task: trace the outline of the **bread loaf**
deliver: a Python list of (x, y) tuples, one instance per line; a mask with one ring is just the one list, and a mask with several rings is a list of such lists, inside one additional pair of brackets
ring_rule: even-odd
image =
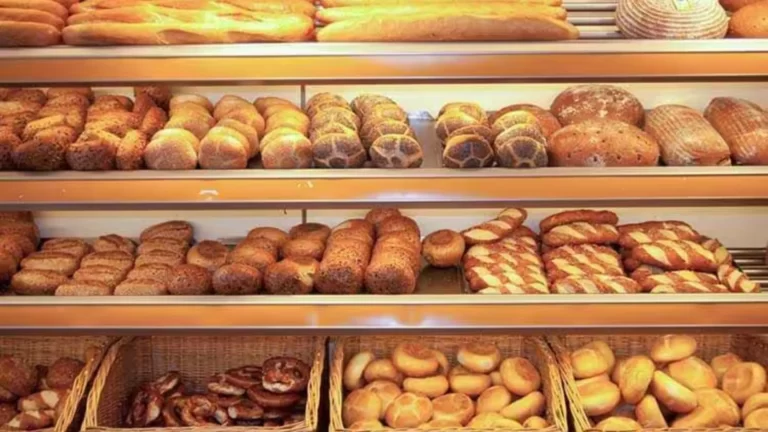
[(58, 28), (50, 24), (44, 23), (25, 21), (0, 21), (0, 46), (7, 47), (37, 47), (55, 45), (61, 42), (61, 34)]
[(659, 146), (652, 137), (636, 127), (620, 121), (603, 119), (604, 120), (590, 120), (564, 127), (552, 135), (548, 148), (551, 165), (558, 166), (609, 167), (636, 166), (657, 166), (660, 153)]
[(407, 4), (397, 5), (374, 4), (366, 6), (353, 6), (328, 8), (319, 10), (316, 15), (316, 19), (325, 24), (341, 21), (372, 16), (386, 17), (417, 14), (436, 14), (448, 11), (456, 13), (490, 13), (513, 16), (517, 15), (526, 16), (535, 14), (562, 20), (566, 18), (567, 11), (563, 8), (543, 5), (528, 5), (511, 3), (507, 4), (496, 2), (492, 4), (484, 4), (480, 2), (469, 2), (450, 5), (430, 4)]
[(308, 294), (312, 292), (314, 288), (314, 280), (315, 276), (319, 270), (319, 264), (314, 258), (308, 257), (297, 257), (295, 258), (288, 258), (268, 266), (264, 275), (264, 289), (269, 293), (274, 294), (293, 295)]
[(618, 242), (618, 231), (615, 226), (608, 224), (594, 224), (586, 222), (575, 222), (569, 224), (556, 226), (541, 237), (545, 245), (552, 247), (557, 247), (567, 245), (596, 244), (612, 244)]
[(682, 8), (679, 3), (653, 0), (620, 0), (617, 7), (616, 22), (619, 29), (625, 37), (637, 39), (719, 39), (725, 36), (728, 26), (728, 18), (717, 0), (701, 0), (694, 2), (686, 2)]
[(530, 113), (535, 117), (543, 135), (547, 139), (555, 132), (562, 127), (558, 119), (549, 111), (534, 105), (526, 104), (515, 104), (504, 107), (492, 114), (489, 118), (490, 124), (494, 124), (497, 119), (510, 112), (519, 111), (524, 111)]
[(245, 264), (234, 263), (232, 264), (227, 264), (219, 268), (213, 273), (212, 280), (212, 285), (216, 294), (225, 295), (241, 295), (256, 294), (261, 289), (262, 283), (262, 273), (257, 269)]
[(245, 169), (251, 152), (251, 145), (245, 136), (236, 130), (226, 127), (218, 126), (211, 129), (200, 142), (199, 161), (201, 168), (206, 169)]
[(742, 99), (721, 97), (713, 99), (704, 112), (705, 117), (729, 145), (733, 162), (742, 165), (768, 165), (768, 114), (751, 102)]
[(493, 165), (495, 161), (495, 155), (492, 146), (484, 138), (479, 135), (452, 135), (446, 142), (442, 158), (444, 166), (448, 168), (476, 168), (489, 167)]
[(734, 13), (731, 17), (728, 31), (729, 35), (736, 37), (749, 38), (764, 38), (768, 37), (768, 25), (765, 20), (768, 19), (768, 4), (764, 1), (760, 1), (745, 6)]
[(640, 245), (632, 250), (631, 257), (637, 260), (641, 263), (650, 265), (669, 270), (690, 270), (714, 273), (718, 266), (712, 253), (696, 243), (689, 241), (660, 240), (655, 242)]
[(679, 105), (663, 105), (655, 108), (647, 114), (644, 130), (659, 143), (662, 161), (668, 166), (689, 165), (730, 165), (730, 149), (725, 141), (700, 113), (690, 108)]
[[(373, 142), (369, 150), (371, 160), (376, 167), (381, 168), (416, 168), (420, 167), (423, 161), (423, 153), (422, 148), (418, 141), (413, 137), (407, 134), (395, 135), (382, 135)], [(408, 131), (412, 134), (409, 127)]]
[(261, 12), (278, 14), (287, 13), (298, 13), (312, 17), (315, 12), (315, 8), (311, 2), (304, 0), (268, 0), (257, 2), (242, 0), (218, 0), (214, 1), (204, 0), (85, 0), (71, 6), (70, 11), (74, 16), (89, 12), (113, 9), (138, 8), (152, 6), (182, 10), (208, 10), (233, 13), (242, 12)]
[(0, 21), (4, 21), (20, 23), (31, 23), (46, 24), (54, 27), (60, 31), (64, 27), (65, 23), (60, 17), (45, 11), (32, 9), (4, 8), (0, 8)]
[(362, 167), (366, 160), (366, 153), (360, 140), (356, 134), (327, 134), (312, 142), (312, 147), (314, 166), (320, 168), (358, 168)]
[(551, 111), (563, 126), (566, 126), (590, 120), (606, 119), (620, 121), (635, 126), (641, 126), (644, 118), (644, 110), (642, 104), (629, 92), (619, 87), (607, 85), (589, 85), (579, 85), (571, 87), (562, 92), (556, 97), (551, 106)]

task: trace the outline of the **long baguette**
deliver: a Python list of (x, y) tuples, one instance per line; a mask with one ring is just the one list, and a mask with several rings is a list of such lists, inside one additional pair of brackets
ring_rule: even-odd
[(563, 20), (567, 17), (567, 11), (560, 7), (536, 5), (525, 5), (495, 2), (491, 3), (483, 3), (471, 2), (453, 5), (428, 4), (360, 6), (337, 7), (319, 10), (316, 15), (317, 20), (325, 24), (351, 19), (362, 18), (374, 16), (381, 17), (450, 12), (458, 13), (492, 14), (506, 16), (525, 16), (538, 15)]
[(424, 14), (382, 18), (376, 17), (352, 19), (330, 24), (317, 32), (317, 40), (321, 42), (405, 42), (438, 41), (545, 41), (576, 39), (579, 35), (578, 29), (569, 23), (546, 17), (508, 17), (489, 15), (446, 14)]
[(83, 2), (74, 4), (70, 9), (71, 14), (78, 14), (100, 10), (151, 5), (182, 10), (222, 10), (236, 8), (251, 12), (301, 14), (309, 16), (314, 16), (316, 9), (312, 2), (304, 0), (263, 0), (259, 1), (245, 0), (87, 0)]
[(23, 22), (27, 22), (45, 24), (52, 26), (60, 30), (65, 26), (65, 22), (57, 16), (47, 12), (39, 10), (10, 8), (0, 8), (0, 21)]
[(67, 26), (62, 33), (65, 43), (72, 45), (161, 45), (272, 42), (305, 41), (311, 39), (313, 31), (313, 21), (304, 15), (285, 15), (250, 23), (221, 19), (215, 23), (126, 24), (122, 23), (93, 23)]
[[(320, 0), (321, 5), (326, 8), (349, 6), (372, 6), (398, 4), (401, 5), (428, 4), (461, 4), (467, 0)], [(495, 2), (499, 2), (512, 4), (529, 5), (562, 6), (562, 0), (492, 0)]]
[(0, 46), (5, 47), (35, 47), (55, 45), (61, 42), (61, 33), (56, 27), (46, 24), (31, 22), (22, 22), (0, 21)]
[(145, 24), (164, 24), (181, 23), (204, 24), (218, 24), (223, 19), (230, 19), (245, 23), (252, 21), (259, 22), (265, 14), (238, 10), (218, 10), (214, 11), (206, 10), (182, 10), (155, 6), (151, 4), (141, 6), (99, 10), (69, 16), (68, 25), (74, 25), (92, 23), (122, 23)]
[(67, 8), (52, 0), (0, 0), (0, 9), (14, 8), (19, 9), (28, 9), (44, 11), (52, 14), (66, 21), (68, 14)]

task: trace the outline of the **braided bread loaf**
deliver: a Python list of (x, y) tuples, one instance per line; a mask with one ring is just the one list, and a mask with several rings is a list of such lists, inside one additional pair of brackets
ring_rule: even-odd
[(551, 292), (561, 294), (591, 294), (612, 293), (617, 294), (637, 293), (641, 291), (640, 286), (633, 280), (627, 277), (620, 276), (598, 275), (591, 275), (587, 276), (571, 276), (558, 280), (551, 285)]
[(499, 213), (495, 219), (472, 227), (461, 232), (467, 245), (472, 245), (483, 244), (496, 242), (510, 234), (522, 224), (528, 216), (526, 210), (515, 208), (508, 208)]
[(681, 241), (665, 240), (661, 240), (654, 242), (641, 245), (631, 250), (631, 258), (642, 264), (647, 264), (668, 270), (690, 270), (715, 273), (718, 266), (713, 254), (709, 251), (697, 243), (685, 240)]
[(697, 242), (701, 239), (701, 235), (694, 230), (683, 226), (678, 226), (667, 228), (653, 228), (620, 232), (618, 242), (621, 247), (629, 249), (633, 248), (641, 244), (649, 243), (660, 240), (687, 240)]
[(638, 282), (642, 288), (644, 292), (650, 292), (659, 285), (675, 285), (687, 282), (695, 282), (711, 284), (719, 284), (718, 278), (713, 275), (706, 273), (696, 272), (688, 270), (681, 270), (652, 275), (642, 278), (637, 277), (634, 271), (631, 277)]
[(575, 222), (569, 224), (556, 226), (544, 234), (542, 238), (545, 245), (552, 247), (557, 247), (567, 245), (592, 244), (609, 244), (616, 243), (618, 239), (618, 231), (614, 225), (604, 224), (597, 224), (586, 222)]
[(726, 264), (719, 267), (717, 271), (717, 277), (720, 283), (728, 287), (729, 290), (733, 292), (740, 292), (747, 293), (760, 292), (760, 285), (757, 283), (752, 281), (742, 272), (734, 266)]

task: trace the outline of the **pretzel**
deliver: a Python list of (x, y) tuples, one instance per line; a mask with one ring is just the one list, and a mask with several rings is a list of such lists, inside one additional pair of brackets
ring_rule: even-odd
[(501, 273), (492, 273), (486, 269), (480, 268), (476, 268), (468, 279), (468, 283), (471, 290), (476, 292), (489, 287), (499, 287), (508, 284), (523, 286), (530, 284), (538, 284), (547, 286), (547, 280), (538, 268), (536, 271), (526, 271), (521, 268), (516, 268), (515, 270)]
[(631, 271), (630, 278), (631, 278), (639, 283), (643, 280), (651, 276), (666, 273), (664, 270), (657, 267), (646, 265), (640, 265)]
[(232, 396), (241, 396), (245, 393), (245, 389), (230, 383), (227, 379), (226, 375), (222, 373), (218, 373), (211, 377), (207, 385), (208, 390), (221, 395)]
[(674, 227), (670, 228), (652, 228), (645, 230), (625, 231), (620, 233), (618, 242), (621, 247), (629, 249), (636, 247), (641, 244), (645, 244), (660, 240), (688, 240), (696, 242), (700, 241), (701, 235), (695, 231), (687, 227)]
[[(631, 257), (629, 257), (622, 260), (623, 265), (626, 271), (630, 272), (630, 273), (635, 271), (641, 267), (645, 265), (644, 264), (638, 260)], [(651, 267), (653, 266), (648, 266)], [(662, 271), (664, 270), (663, 268)]]
[[(539, 245), (538, 241), (536, 238), (529, 236), (519, 236), (515, 237), (514, 232), (520, 230), (518, 227), (511, 235), (501, 239), (498, 243), (505, 246), (530, 249), (538, 253)], [(522, 229), (527, 227), (521, 227)]]
[(512, 208), (508, 208), (499, 213), (495, 219), (474, 226), (461, 232), (467, 245), (471, 245), (493, 243), (513, 233), (519, 227), (520, 227), (527, 217), (527, 213), (524, 209)]
[(733, 259), (729, 251), (716, 239), (705, 239), (701, 244), (704, 248), (712, 252), (718, 265), (729, 264), (733, 264)]
[(181, 377), (179, 372), (171, 371), (158, 378), (149, 385), (156, 390), (162, 395), (164, 396), (172, 391), (179, 385)]
[(657, 286), (651, 290), (651, 293), (725, 293), (729, 292), (727, 287), (723, 285), (697, 282), (685, 282), (672, 285), (661, 285)]
[(543, 219), (540, 223), (540, 232), (543, 234), (547, 233), (557, 226), (567, 225), (572, 223), (581, 222), (593, 224), (601, 224), (616, 225), (618, 222), (618, 217), (615, 213), (608, 211), (580, 210), (573, 210), (558, 213), (551, 215)]
[(490, 274), (515, 273), (541, 275), (544, 282), (542, 269), (538, 264), (523, 262), (517, 263), (498, 261), (491, 263), (471, 263), (475, 265), (466, 265), (464, 268), (465, 277), (468, 279), (472, 277)]
[(22, 412), (27, 411), (34, 411), (55, 409), (60, 402), (65, 400), (69, 393), (69, 390), (64, 389), (62, 390), (44, 390), (27, 396), (18, 400), (17, 404), (18, 410)]
[(264, 410), (259, 405), (252, 401), (247, 399), (242, 399), (235, 404), (227, 408), (227, 412), (230, 419), (237, 421), (238, 420), (255, 420), (263, 418)]
[(37, 410), (35, 411), (27, 411), (17, 414), (14, 418), (4, 425), (5, 428), (19, 430), (34, 430), (43, 429), (52, 426), (54, 423), (55, 412), (51, 410)]
[(659, 240), (655, 242), (644, 244), (632, 249), (630, 257), (642, 264), (646, 264), (669, 270), (690, 270), (715, 273), (717, 269), (717, 264), (712, 253), (697, 243), (686, 241)]
[(623, 268), (616, 266), (610, 266), (588, 261), (582, 262), (577, 261), (578, 256), (573, 256), (569, 259), (561, 258), (556, 258), (545, 263), (545, 267), (549, 280), (552, 281), (571, 276), (583, 276), (595, 274), (618, 276), (624, 276)]
[(498, 287), (490, 287), (482, 289), (477, 292), (479, 294), (547, 294), (549, 293), (547, 285), (537, 284), (515, 285), (516, 284), (505, 284)]
[(240, 397), (234, 396), (227, 396), (219, 395), (215, 393), (209, 393), (204, 396), (211, 402), (218, 406), (226, 409), (244, 399)]
[(305, 363), (299, 359), (291, 357), (276, 357), (266, 360), (263, 364), (263, 375), (262, 384), (265, 390), (275, 393), (294, 393), (304, 391), (307, 387), (309, 381), (310, 367)]
[(656, 287), (660, 285), (674, 285), (687, 282), (697, 282), (711, 284), (718, 284), (718, 278), (710, 274), (686, 270), (662, 273), (662, 274), (651, 275), (641, 279), (632, 278), (640, 284), (644, 292), (650, 292)]
[(228, 382), (242, 388), (247, 388), (253, 385), (255, 385), (261, 382), (263, 378), (262, 366), (242, 366), (242, 367), (231, 369), (225, 372), (225, 377)]
[(130, 410), (125, 423), (130, 427), (146, 427), (155, 421), (160, 417), (163, 405), (163, 399), (161, 394), (150, 386), (146, 386), (139, 390), (133, 399)]
[(217, 407), (204, 396), (196, 395), (185, 399), (185, 400), (179, 411), (179, 418), (184, 425), (192, 427), (209, 426), (213, 426), (221, 423), (209, 421), (214, 417)]
[(161, 413), (165, 427), (180, 427), (184, 425), (176, 412), (182, 408), (183, 408), (187, 398), (179, 396), (180, 397), (173, 397), (166, 400)]
[(545, 245), (552, 247), (557, 247), (567, 245), (594, 244), (610, 244), (615, 243), (618, 239), (618, 232), (615, 226), (608, 224), (594, 224), (586, 222), (575, 222), (570, 224), (556, 226), (543, 235), (543, 241)]
[(638, 231), (643, 232), (654, 229), (687, 229), (693, 232), (695, 232), (691, 226), (685, 222), (679, 221), (670, 220), (666, 221), (648, 221), (639, 223), (625, 224), (617, 226), (620, 234), (631, 231)]
[(728, 264), (719, 266), (717, 272), (717, 277), (720, 283), (728, 287), (729, 290), (733, 292), (738, 292), (747, 293), (760, 292), (761, 288), (759, 284), (750, 280), (746, 275), (737, 268)]
[(277, 409), (290, 407), (297, 403), (301, 398), (301, 395), (297, 393), (287, 393), (279, 394), (270, 392), (264, 389), (262, 385), (251, 386), (247, 391), (247, 395), (249, 399), (255, 402), (260, 406), (266, 409), (273, 408), (277, 408)]
[(516, 239), (523, 238), (529, 238), (533, 240), (538, 243), (539, 235), (527, 226), (521, 225), (510, 233), (506, 238)]
[(561, 294), (599, 294), (606, 293), (621, 294), (636, 293), (640, 292), (640, 286), (633, 280), (627, 277), (621, 276), (593, 275), (587, 276), (572, 276), (561, 279), (553, 283), (551, 287), (551, 292)]
[(165, 394), (166, 400), (173, 398), (185, 396), (185, 389), (186, 391), (184, 384), (180, 382), (176, 387), (171, 390), (166, 396)]

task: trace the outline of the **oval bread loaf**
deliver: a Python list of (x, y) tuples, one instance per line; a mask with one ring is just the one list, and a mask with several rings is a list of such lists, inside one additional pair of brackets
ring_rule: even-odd
[(677, 105), (661, 105), (652, 110), (646, 115), (645, 131), (658, 142), (660, 148), (662, 160), (666, 165), (674, 166), (687, 165), (730, 165), (730, 150), (726, 142), (699, 112), (688, 107)]

